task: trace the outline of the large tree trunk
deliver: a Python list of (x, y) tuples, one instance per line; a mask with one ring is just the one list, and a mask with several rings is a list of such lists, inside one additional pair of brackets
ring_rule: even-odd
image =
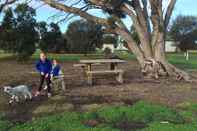
[[(138, 62), (140, 64), (141, 70), (143, 74), (146, 78), (153, 78), (157, 79), (161, 77), (173, 77), (177, 79), (178, 80), (184, 80), (189, 81), (190, 79), (189, 75), (186, 72), (179, 69), (174, 66), (175, 65), (170, 64), (166, 58), (165, 51), (165, 36), (163, 32), (158, 32), (156, 42), (154, 46), (152, 48), (153, 55), (148, 54), (150, 53), (146, 53), (144, 52), (148, 51), (146, 47), (144, 50), (143, 46), (141, 49), (137, 44), (132, 38), (130, 34), (127, 30), (121, 29), (117, 29), (116, 32), (117, 33), (123, 37), (127, 42), (128, 49), (135, 55)], [(145, 46), (145, 44), (149, 45), (150, 44), (148, 40), (146, 43), (143, 41)]]
[(189, 77), (188, 73), (180, 69), (179, 69), (173, 65), (169, 63), (167, 59), (166, 60), (165, 49), (165, 41), (164, 39), (165, 37), (163, 32), (160, 32), (158, 35), (157, 43), (155, 45), (153, 50), (154, 54), (153, 58), (151, 59), (146, 59), (144, 62), (144, 67), (143, 65), (142, 71), (145, 76), (157, 79), (160, 77), (164, 76), (167, 77), (167, 76), (176, 78), (177, 80), (181, 80), (190, 81), (190, 77)]

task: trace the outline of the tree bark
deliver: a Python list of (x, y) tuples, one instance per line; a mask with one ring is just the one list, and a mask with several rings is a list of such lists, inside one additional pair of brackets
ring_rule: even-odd
[(180, 80), (191, 81), (188, 73), (180, 69), (169, 63), (167, 59), (166, 60), (165, 49), (165, 36), (163, 32), (160, 32), (158, 35), (157, 42), (154, 48), (154, 58), (152, 59), (147, 60), (143, 63), (145, 63), (145, 65), (142, 71), (145, 75), (145, 76), (157, 79), (160, 77), (165, 76), (170, 76), (174, 77), (178, 80)]

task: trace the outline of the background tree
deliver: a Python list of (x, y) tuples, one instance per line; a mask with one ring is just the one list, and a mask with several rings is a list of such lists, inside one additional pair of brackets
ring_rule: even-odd
[(44, 40), (44, 38), (46, 34), (48, 31), (47, 27), (47, 23), (43, 21), (42, 22), (38, 22), (36, 28), (37, 31), (39, 35), (39, 41), (36, 46), (36, 47), (42, 49), (40, 50), (47, 51), (43, 49), (47, 49), (47, 45)]
[(0, 44), (1, 48), (16, 55), (18, 60), (22, 60), (27, 59), (34, 53), (35, 49), (35, 43), (37, 42), (38, 38), (38, 34), (36, 30), (35, 29), (36, 25), (36, 21), (34, 17), (36, 14), (35, 10), (27, 5), (28, 4), (20, 4), (15, 8), (14, 12), (10, 9), (8, 9), (5, 13), (1, 27), (2, 31), (0, 34), (1, 38)]
[(23, 59), (27, 59), (28, 58), (34, 53), (36, 48), (35, 49), (35, 44), (38, 40), (38, 33), (36, 30), (36, 24), (37, 26), (36, 19), (34, 18), (36, 15), (36, 13), (34, 9), (30, 7), (26, 4), (22, 4), (18, 5), (14, 11), (15, 11), (17, 24), (16, 25), (17, 38), (16, 49), (14, 50), (17, 55), (19, 60)]
[(16, 30), (16, 18), (15, 20), (13, 12), (11, 8), (10, 8), (5, 11), (5, 15), (2, 21), (2, 23), (0, 29), (1, 30), (0, 33), (0, 48), (5, 51), (10, 52), (14, 52), (14, 51), (16, 48), (16, 40), (17, 42), (16, 33), (17, 35)]
[(113, 44), (115, 48), (117, 47), (118, 43), (118, 36), (117, 35), (109, 34), (104, 34), (103, 37), (103, 44)]
[[(5, 32), (5, 28), (7, 27), (2, 27), (2, 23), (0, 26), (0, 39), (1, 37), (0, 44), (0, 48), (9, 48), (6, 46), (7, 44), (2, 43), (2, 39), (6, 39), (4, 38), (8, 36), (5, 35), (12, 36), (11, 34), (13, 33), (11, 30), (11, 28), (7, 30), (10, 30), (7, 32)], [(4, 9), (10, 5), (16, 2), (18, 0), (0, 0), (0, 16), (3, 12), (4, 14)], [(13, 14), (10, 8), (8, 8), (6, 12), (5, 10), (5, 14), (7, 18), (3, 18), (6, 19), (8, 19), (9, 22), (7, 22), (8, 25), (10, 22), (9, 28), (11, 25), (12, 27), (12, 23), (10, 23), (12, 21), (11, 19), (13, 16)], [(6, 21), (5, 19), (4, 21)], [(8, 33), (9, 31), (9, 35)], [(13, 41), (13, 38), (12, 39)]]
[(44, 22), (42, 22), (38, 24), (38, 28), (40, 36), (41, 40), (40, 38), (39, 45), (40, 49), (46, 52), (56, 53), (65, 52), (67, 50), (66, 45), (66, 41), (63, 36), (58, 25), (54, 23), (51, 23), (49, 27), (46, 26), (48, 25)]
[(66, 38), (69, 51), (69, 52), (74, 53), (83, 53), (85, 54), (90, 53), (95, 51), (98, 46), (98, 48), (102, 47), (102, 30), (100, 25), (96, 24), (92, 23), (94, 22), (90, 22), (83, 20), (78, 20), (76, 21), (75, 21), (68, 26), (68, 29), (65, 35)]
[[(139, 63), (142, 70), (143, 74), (150, 77), (159, 78), (159, 76), (174, 76), (180, 80), (182, 79), (190, 81), (189, 75), (184, 71), (177, 68), (173, 65), (168, 62), (166, 58), (164, 48), (166, 31), (174, 8), (176, 0), (167, 0), (169, 1), (163, 0), (81, 0), (73, 5), (75, 6), (70, 6), (70, 2), (76, 2), (73, 0), (69, 1), (69, 3), (65, 1), (66, 2), (51, 0), (40, 0), (42, 1), (50, 6), (65, 12), (82, 17), (90, 21), (101, 24), (106, 31), (120, 35), (127, 43), (128, 49), (133, 52), (137, 59)], [(130, 31), (126, 26), (122, 20), (126, 17), (127, 16), (131, 18), (134, 27), (138, 35), (140, 42), (140, 47), (138, 44), (133, 38)], [(106, 18), (97, 17), (88, 13), (89, 9), (98, 9), (106, 12), (109, 16), (113, 18), (113, 22), (109, 22)], [(82, 2), (86, 2), (86, 6), (80, 7)]]
[(178, 43), (177, 45), (180, 50), (184, 52), (187, 52), (185, 51), (190, 50), (197, 49), (197, 44), (195, 43), (197, 40), (197, 17), (193, 16), (178, 16), (173, 22), (171, 27), (170, 29), (170, 33), (169, 33), (173, 40), (178, 41)]

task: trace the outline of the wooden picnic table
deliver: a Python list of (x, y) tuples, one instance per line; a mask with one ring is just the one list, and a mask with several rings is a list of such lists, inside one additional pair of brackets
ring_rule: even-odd
[[(81, 65), (84, 69), (87, 76), (87, 80), (88, 84), (92, 85), (92, 75), (95, 74), (118, 74), (117, 78), (116, 76), (118, 82), (122, 83), (123, 81), (122, 74), (123, 76), (123, 70), (119, 69), (118, 68), (118, 64), (123, 63), (127, 62), (126, 61), (118, 59), (96, 59), (94, 60), (80, 60), (79, 62), (80, 64), (78, 65)], [(100, 70), (98, 71), (99, 70), (94, 71), (92, 70), (92, 66), (97, 65), (99, 64), (110, 64), (110, 69), (101, 71)]]
[(86, 64), (88, 72), (89, 71), (91, 71), (91, 68), (92, 64), (110, 64), (111, 70), (117, 69), (117, 65), (120, 63), (125, 63), (126, 61), (118, 59), (98, 59), (94, 60), (80, 60), (79, 62), (82, 64)]

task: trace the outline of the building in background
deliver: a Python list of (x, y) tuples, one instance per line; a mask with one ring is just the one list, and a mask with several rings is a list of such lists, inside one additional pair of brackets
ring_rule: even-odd
[(177, 42), (172, 40), (166, 40), (165, 43), (165, 52), (177, 52), (178, 51), (177, 46), (176, 47)]

